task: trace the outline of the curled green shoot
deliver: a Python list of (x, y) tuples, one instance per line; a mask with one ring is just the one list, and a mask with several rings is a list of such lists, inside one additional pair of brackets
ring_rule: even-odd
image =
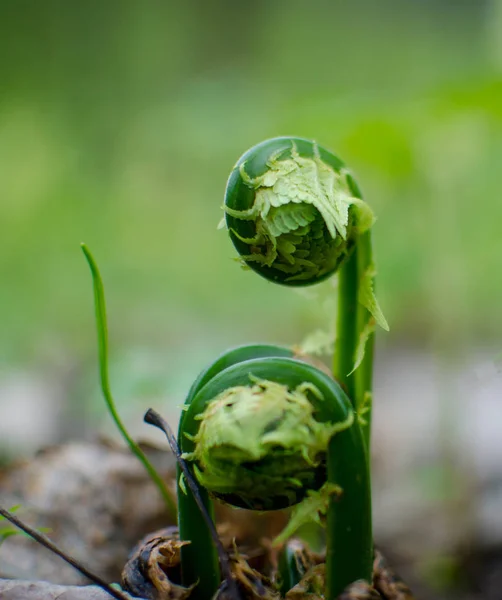
[[(360, 427), (348, 398), (334, 380), (314, 367), (284, 356), (270, 356), (244, 360), (222, 370), (200, 388), (186, 408), (180, 430), (179, 442), (184, 457), (193, 462), (193, 470), (200, 483), (214, 495), (234, 505), (259, 510), (271, 510), (297, 504), (305, 498), (310, 497), (310, 504), (322, 506), (322, 513), (326, 515), (328, 534), (326, 597), (332, 600), (349, 584), (358, 579), (371, 581), (372, 569), (371, 495), (367, 457)], [(204, 538), (192, 529), (190, 533), (191, 560), (195, 561), (207, 548)], [(188, 513), (182, 506), (187, 497), (180, 496), (180, 513), (187, 519)], [(211, 598), (210, 590), (201, 590), (199, 598)], [(234, 407), (240, 415), (238, 419), (231, 418)], [(254, 401), (267, 403), (255, 410)], [(189, 531), (180, 527), (181, 539)], [(309, 492), (318, 490), (320, 497), (313, 497)], [(312, 406), (304, 411), (306, 398)], [(280, 426), (285, 420), (288, 424), (287, 431)], [(218, 475), (227, 472), (227, 478)], [(307, 442), (313, 447), (305, 448)]]
[(195, 462), (198, 481), (214, 495), (233, 505), (254, 510), (267, 510), (288, 507), (304, 499), (308, 490), (317, 490), (325, 482), (326, 474), (325, 460), (328, 442), (335, 433), (349, 427), (353, 420), (353, 412), (349, 414), (345, 422), (321, 422), (316, 419), (312, 396), (323, 402), (323, 396), (313, 383), (304, 382), (293, 389), (274, 381), (257, 379), (250, 374), (246, 385), (239, 385), (228, 388), (207, 404), (203, 413), (199, 415), (200, 425), (196, 435), (192, 439), (195, 445), (195, 452), (186, 454), (185, 459)]
[[(181, 548), (182, 581), (187, 587), (198, 582), (192, 593), (194, 600), (206, 600), (216, 593), (219, 583), (218, 557), (211, 534), (206, 525), (204, 517), (191, 490), (184, 485), (181, 470), (178, 465), (178, 519), (180, 538), (192, 542)], [(281, 356), (292, 357), (292, 351), (281, 347), (268, 345), (250, 345), (229, 350), (204, 369), (196, 379), (189, 390), (180, 419), (178, 438), (179, 445), (184, 449), (184, 443), (188, 441), (185, 437), (185, 421), (191, 404), (200, 391), (215, 377), (226, 369), (232, 366), (253, 358), (275, 356)], [(206, 511), (214, 520), (214, 506), (207, 490), (201, 485), (199, 495)], [(189, 468), (193, 474), (193, 464), (187, 463)], [(199, 560), (202, 555), (204, 560)]]
[(111, 391), (109, 380), (108, 357), (108, 331), (106, 315), (106, 307), (103, 282), (98, 266), (88, 247), (82, 242), (81, 247), (91, 271), (93, 283), (99, 361), (100, 380), (102, 393), (111, 416), (117, 428), (132, 452), (142, 464), (159, 491), (169, 514), (175, 519), (177, 511), (176, 503), (165, 482), (138, 445), (129, 434), (118, 413)]
[(314, 142), (300, 138), (281, 137), (262, 142), (243, 155), (230, 175), (225, 194), (225, 220), (230, 236), (244, 263), (264, 277), (282, 285), (301, 286), (319, 282), (333, 274), (352, 252), (354, 244), (354, 232), (370, 227), (373, 220), (370, 208), (353, 193), (350, 174), (338, 158)]

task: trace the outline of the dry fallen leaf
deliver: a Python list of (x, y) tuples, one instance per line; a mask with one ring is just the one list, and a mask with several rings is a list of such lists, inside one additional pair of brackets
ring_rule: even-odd
[(180, 542), (177, 528), (171, 527), (148, 535), (143, 538), (134, 549), (122, 572), (122, 588), (134, 596), (144, 598), (148, 600), (184, 600), (189, 597), (193, 587), (185, 587), (174, 582), (180, 580), (180, 572), (181, 558), (180, 549), (189, 542)]
[(373, 585), (380, 593), (383, 598), (387, 598), (393, 600), (414, 600), (414, 596), (406, 584), (392, 571), (381, 553), (377, 550), (375, 553), (375, 558), (373, 568)]

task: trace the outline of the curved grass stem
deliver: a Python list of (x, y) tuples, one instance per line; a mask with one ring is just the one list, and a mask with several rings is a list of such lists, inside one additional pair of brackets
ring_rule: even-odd
[(106, 308), (103, 282), (97, 264), (88, 247), (82, 242), (81, 247), (91, 271), (93, 283), (98, 344), (100, 376), (101, 389), (108, 409), (120, 433), (130, 449), (143, 465), (148, 474), (157, 487), (162, 497), (168, 512), (175, 520), (177, 512), (176, 502), (163, 480), (136, 442), (132, 439), (118, 414), (110, 389), (108, 367), (108, 332), (106, 316)]

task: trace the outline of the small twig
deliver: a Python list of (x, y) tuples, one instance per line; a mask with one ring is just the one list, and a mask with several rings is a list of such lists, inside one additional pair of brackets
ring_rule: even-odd
[(98, 576), (91, 572), (77, 561), (65, 553), (54, 544), (51, 540), (41, 533), (27, 525), (7, 510), (0, 506), (0, 515), (4, 517), (36, 541), (51, 551), (73, 567), (90, 580), (103, 589), (113, 597), (119, 600), (131, 600), (130, 596), (114, 588), (109, 584)]
[(150, 409), (145, 413), (144, 420), (146, 423), (154, 426), (162, 430), (165, 434), (171, 449), (176, 459), (198, 507), (207, 525), (216, 547), (218, 553), (220, 566), (223, 578), (225, 579), (228, 587), (235, 596), (231, 597), (239, 598), (241, 595), (236, 582), (232, 574), (229, 556), (222, 543), (219, 537), (214, 523), (207, 511), (200, 495), (198, 486), (186, 462), (182, 457), (178, 443), (169, 425), (162, 416), (152, 409)]

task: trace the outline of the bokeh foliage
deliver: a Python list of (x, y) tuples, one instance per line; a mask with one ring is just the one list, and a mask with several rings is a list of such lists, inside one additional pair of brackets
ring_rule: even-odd
[(231, 259), (235, 254), (225, 234), (216, 232), (225, 182), (231, 167), (244, 150), (264, 138), (287, 134), (313, 138), (340, 155), (353, 169), (366, 197), (379, 218), (374, 230), (379, 269), (379, 296), (395, 336), (426, 342), (438, 333), (465, 341), (488, 339), (502, 334), (500, 258), (502, 254), (500, 178), (502, 159), (502, 76), (496, 45), (497, 2), (387, 0), (345, 3), (322, 1), (255, 2), (245, 4), (231, 0), (171, 2), (21, 0), (2, 3), (0, 23), (1, 82), (0, 131), (0, 313), (2, 317), (0, 357), (7, 361), (47, 362), (62, 352), (86, 359), (95, 354), (90, 282), (78, 245), (83, 240), (92, 248), (101, 265), (107, 289), (114, 344), (166, 347), (209, 345), (222, 349), (227, 344), (255, 340), (291, 342), (324, 320), (322, 309), (315, 315), (306, 299), (243, 272)]

